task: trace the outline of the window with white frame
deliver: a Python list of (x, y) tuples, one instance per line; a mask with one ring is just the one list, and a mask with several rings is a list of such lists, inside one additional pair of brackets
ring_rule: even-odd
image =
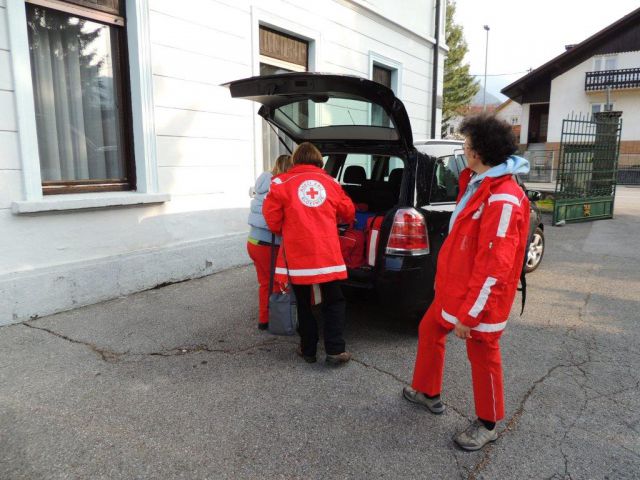
[(613, 70), (617, 69), (617, 55), (608, 55), (604, 56), (599, 56), (594, 58), (594, 71), (606, 71)]
[[(309, 43), (304, 40), (265, 26), (259, 26), (260, 75), (269, 75), (292, 72), (304, 72), (308, 70), (309, 56)], [(280, 139), (284, 141), (292, 151), (295, 146), (292, 141), (283, 134), (263, 120), (262, 125), (263, 151), (263, 169), (269, 170), (278, 156), (289, 152)], [(308, 117), (309, 113), (307, 102), (301, 102), (292, 114), (297, 118)]]
[[(394, 61), (370, 51), (370, 75), (372, 80), (385, 86), (393, 90), (396, 95), (398, 94), (399, 78), (399, 72), (400, 64)], [(372, 104), (370, 112), (372, 125), (387, 126), (391, 127), (391, 120), (381, 106)], [(377, 162), (380, 156), (372, 156), (370, 160), (370, 164)]]
[(136, 189), (132, 144), (130, 99), (128, 99), (126, 41), (123, 0), (26, 0), (26, 17), (42, 189), (44, 194), (127, 190)]
[[(392, 89), (392, 82), (393, 70), (384, 66), (375, 63), (372, 67), (372, 80), (385, 86)], [(389, 118), (380, 105), (373, 104), (371, 108), (372, 122), (373, 125), (382, 125), (391, 126)]]

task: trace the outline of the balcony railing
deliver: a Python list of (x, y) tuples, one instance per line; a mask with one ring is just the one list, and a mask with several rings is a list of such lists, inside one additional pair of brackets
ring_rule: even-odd
[(640, 88), (640, 68), (631, 68), (629, 69), (624, 69), (589, 72), (586, 73), (585, 84), (585, 91), (598, 91), (605, 90), (609, 87), (612, 89), (621, 89)]

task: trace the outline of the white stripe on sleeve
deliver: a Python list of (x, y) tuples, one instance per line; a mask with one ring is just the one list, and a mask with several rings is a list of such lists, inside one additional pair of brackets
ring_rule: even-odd
[(509, 194), (494, 194), (490, 196), (488, 200), (489, 204), (490, 204), (496, 201), (504, 201), (512, 203), (518, 206), (520, 206), (521, 202), (520, 201), (516, 196)]
[[(289, 269), (289, 276), (294, 277), (320, 275), (341, 272), (346, 271), (346, 265), (339, 265), (335, 266), (325, 267), (320, 268), (310, 269)], [(287, 274), (287, 268), (277, 267), (274, 273), (281, 274)]]
[(469, 315), (476, 318), (483, 309), (488, 299), (490, 292), (492, 286), (496, 284), (497, 279), (489, 276), (485, 281), (476, 301), (470, 310)]
[(497, 231), (497, 237), (505, 237), (510, 221), (513, 208), (513, 205), (509, 203), (504, 203)]
[[(497, 323), (480, 323), (475, 327), (472, 328), (473, 331), (488, 333), (492, 333), (501, 331), (505, 329), (507, 321)], [(456, 325), (459, 321), (455, 316), (447, 312), (443, 309), (441, 312), (442, 318), (452, 325)]]

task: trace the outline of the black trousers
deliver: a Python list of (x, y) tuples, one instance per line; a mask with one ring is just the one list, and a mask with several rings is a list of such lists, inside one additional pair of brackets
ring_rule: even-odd
[[(345, 342), (343, 338), (343, 333), (345, 321), (345, 300), (338, 281), (319, 284), (322, 296), (321, 311), (324, 322), (324, 340), (325, 350), (328, 355), (335, 355), (345, 351)], [(312, 312), (311, 297), (312, 285), (298, 285), (292, 284), (296, 298), (298, 318), (302, 349), (305, 356), (315, 356), (319, 338), (317, 321)]]

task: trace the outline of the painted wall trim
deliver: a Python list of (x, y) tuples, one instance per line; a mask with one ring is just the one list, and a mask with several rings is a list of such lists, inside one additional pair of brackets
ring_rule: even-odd
[[(4, 275), (0, 275), (0, 326), (65, 311), (153, 288), (160, 282), (169, 283), (198, 278), (229, 269), (250, 264), (246, 251), (246, 233), (229, 235), (167, 247), (151, 249), (98, 259)], [(100, 288), (96, 288), (96, 279), (99, 279)]]
[(99, 192), (101, 193), (57, 195), (49, 195), (45, 196), (40, 200), (13, 202), (11, 207), (14, 214), (24, 214), (46, 212), (102, 208), (118, 206), (146, 205), (166, 202), (170, 200), (170, 194), (154, 193), (122, 192)]
[(391, 87), (397, 97), (401, 99), (403, 80), (403, 65), (402, 63), (382, 55), (370, 50), (369, 53), (369, 79), (373, 79), (373, 66), (378, 65), (389, 68), (392, 72)]
[(24, 0), (6, 0), (6, 7), (10, 49), (14, 83), (14, 94), (18, 128), (19, 148), (22, 170), (25, 200), (39, 200), (43, 198), (41, 179), (40, 162), (38, 148), (33, 89), (28, 39), (25, 4)]
[(127, 39), (128, 45), (134, 145), (134, 153), (136, 165), (137, 191), (148, 193), (158, 193), (158, 176), (155, 125), (152, 64), (149, 10), (148, 0), (125, 1), (127, 20)]

